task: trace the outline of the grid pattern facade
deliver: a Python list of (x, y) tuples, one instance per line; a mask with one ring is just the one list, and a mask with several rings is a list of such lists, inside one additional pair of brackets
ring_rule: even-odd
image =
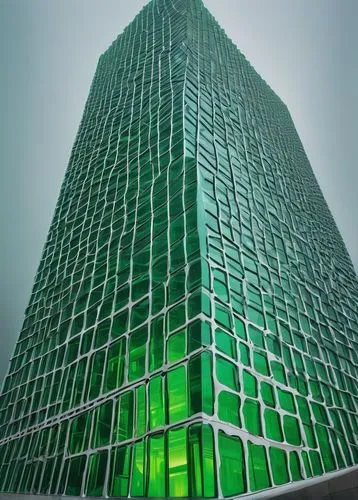
[(230, 497), (304, 479), (358, 463), (357, 373), (358, 355), (358, 283), (351, 261), (314, 176), (287, 109), (220, 28), (200, 0), (152, 0), (100, 58), (36, 278), (34, 287), (0, 400), (0, 491), (67, 495), (153, 497)]

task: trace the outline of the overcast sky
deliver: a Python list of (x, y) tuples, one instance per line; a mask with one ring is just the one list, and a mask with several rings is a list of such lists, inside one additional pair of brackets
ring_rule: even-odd
[[(1, 278), (0, 383), (7, 369), (8, 361), (19, 333), (35, 275), (69, 157), (99, 56), (147, 2), (142, 0), (0, 0), (0, 106), (1, 134), (0, 139), (1, 181), (0, 185), (1, 241)], [(357, 156), (358, 77), (357, 36), (358, 1), (352, 0), (205, 0), (206, 4), (225, 30), (257, 70), (288, 106), (308, 156), (355, 265), (358, 270), (358, 233), (356, 224), (358, 179)]]

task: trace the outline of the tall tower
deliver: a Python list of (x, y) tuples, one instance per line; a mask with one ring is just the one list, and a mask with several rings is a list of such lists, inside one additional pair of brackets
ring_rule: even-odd
[(152, 0), (100, 58), (64, 180), (26, 314), (0, 399), (0, 491), (65, 495), (153, 497), (230, 497), (308, 478), (358, 463), (358, 401), (357, 384), (358, 342), (357, 279), (349, 256), (320, 190), (287, 109), (220, 28), (200, 0)]

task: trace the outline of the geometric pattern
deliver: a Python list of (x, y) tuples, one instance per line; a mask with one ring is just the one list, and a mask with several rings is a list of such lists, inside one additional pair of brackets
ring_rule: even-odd
[(152, 0), (100, 58), (74, 145), (21, 330), (0, 399), (0, 491), (66, 495), (142, 497), (230, 497), (312, 477), (358, 463), (358, 280), (341, 237), (321, 192), (285, 104), (260, 77), (199, 0)]

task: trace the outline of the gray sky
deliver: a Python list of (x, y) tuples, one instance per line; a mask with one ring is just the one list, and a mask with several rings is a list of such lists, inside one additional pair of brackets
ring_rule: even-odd
[[(37, 268), (69, 157), (99, 56), (147, 2), (142, 0), (8, 0), (0, 0), (0, 93), (1, 119), (0, 169), (1, 279), (0, 383), (6, 372), (9, 359), (20, 330)], [(358, 180), (357, 156), (358, 70), (356, 20), (358, 16), (358, 2), (354, 0), (205, 0), (206, 4), (225, 30), (261, 75), (287, 104), (312, 166), (346, 243), (354, 264), (358, 270), (358, 234), (355, 217), (358, 212), (357, 192)]]

